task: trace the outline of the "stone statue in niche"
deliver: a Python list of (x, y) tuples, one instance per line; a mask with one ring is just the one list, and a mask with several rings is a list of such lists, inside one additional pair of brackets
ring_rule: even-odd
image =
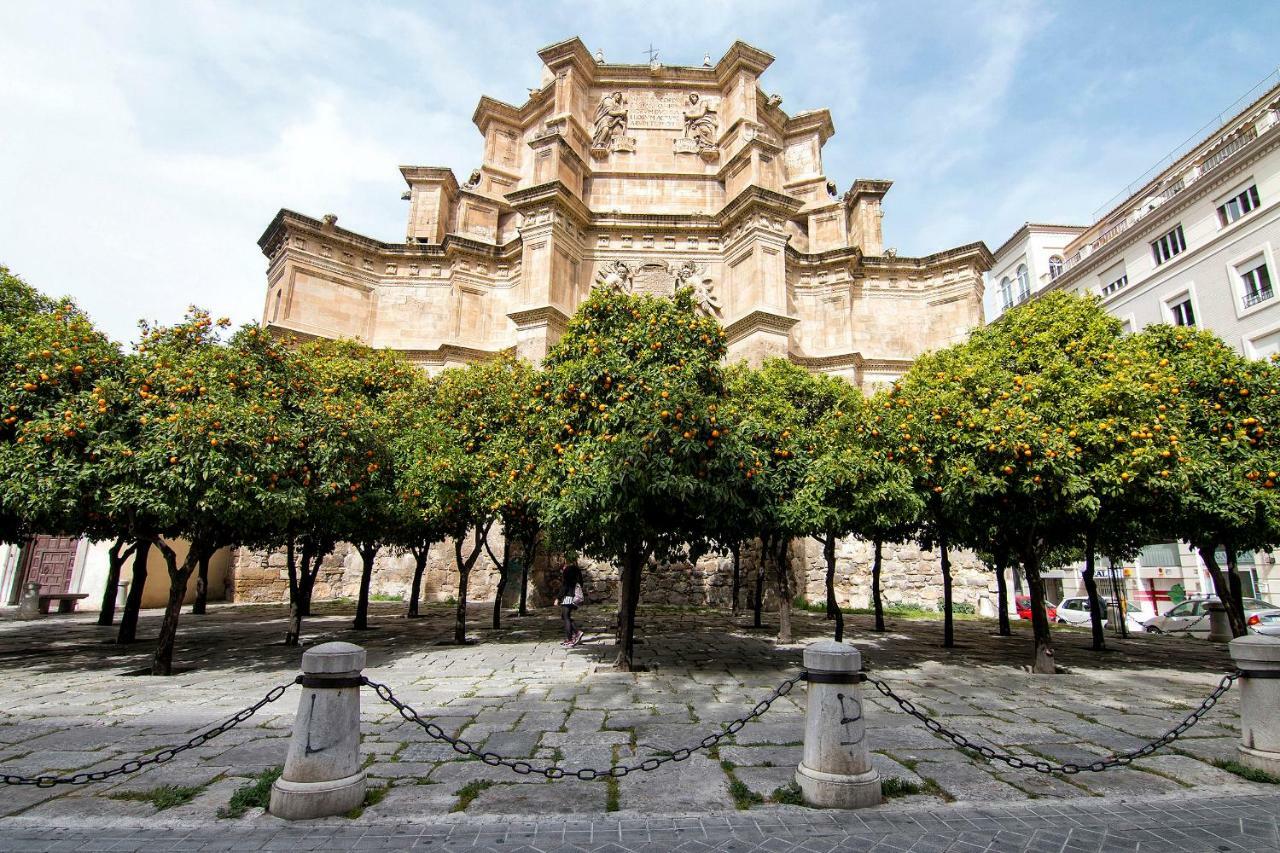
[(623, 95), (619, 90), (603, 97), (597, 108), (594, 125), (594, 131), (591, 148), (594, 156), (606, 156), (610, 150), (634, 150), (635, 141), (623, 136), (627, 128), (628, 112)]
[(628, 264), (619, 259), (602, 266), (597, 275), (595, 286), (630, 294), (635, 273)]
[(686, 105), (683, 112), (685, 130), (684, 136), (675, 140), (674, 148), (676, 153), (696, 153), (709, 162), (718, 158), (718, 119), (715, 105), (709, 101), (703, 100), (697, 92), (691, 92), (688, 96)]

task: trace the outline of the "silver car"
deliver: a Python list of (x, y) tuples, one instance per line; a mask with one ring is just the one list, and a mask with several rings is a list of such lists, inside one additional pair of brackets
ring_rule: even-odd
[(1280, 638), (1280, 610), (1262, 612), (1249, 617), (1249, 628), (1251, 632), (1263, 635)]
[[(1205, 605), (1218, 602), (1217, 597), (1207, 597), (1187, 600), (1176, 605), (1164, 614), (1147, 620), (1144, 624), (1144, 629), (1147, 633), (1188, 635), (1207, 638), (1209, 631), (1209, 615)], [(1251, 630), (1256, 629), (1257, 625), (1252, 623), (1255, 616), (1259, 619), (1257, 624), (1261, 624), (1261, 616), (1267, 614), (1280, 615), (1280, 608), (1266, 601), (1255, 598), (1246, 598), (1243, 602)]]

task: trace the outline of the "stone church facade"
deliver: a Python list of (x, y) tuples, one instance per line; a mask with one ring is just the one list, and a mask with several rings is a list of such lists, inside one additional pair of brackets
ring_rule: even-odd
[[(914, 258), (885, 249), (880, 218), (889, 180), (857, 179), (842, 193), (823, 171), (822, 151), (835, 129), (825, 108), (788, 114), (759, 81), (773, 57), (739, 41), (717, 62), (694, 66), (608, 64), (574, 38), (540, 50), (544, 77), (521, 106), (482, 96), (472, 118), (483, 139), (482, 163), (462, 181), (444, 166), (402, 166), (409, 211), (404, 241), (385, 242), (341, 228), (332, 214), (319, 219), (282, 209), (258, 242), (269, 261), (264, 324), (300, 336), (346, 337), (397, 350), (432, 372), (509, 351), (538, 363), (561, 335), (569, 318), (595, 286), (662, 295), (691, 285), (702, 309), (725, 326), (732, 360), (784, 357), (811, 370), (839, 375), (866, 391), (897, 378), (924, 351), (958, 341), (982, 321), (983, 273), (993, 262), (981, 241)], [(678, 590), (685, 603), (715, 603), (727, 594), (727, 574), (713, 557), (694, 567), (661, 567), (650, 574), (653, 590)], [(281, 582), (277, 556), (243, 552), (236, 561), (230, 586), (237, 600), (279, 600)], [(908, 579), (915, 574), (936, 576), (936, 560), (895, 551), (888, 560), (887, 588), (900, 576), (904, 590), (895, 600), (930, 601), (937, 597), (931, 581)], [(860, 604), (865, 555), (859, 543), (844, 543), (842, 598)], [(428, 572), (427, 596), (449, 596), (453, 563), (443, 547)], [(810, 597), (821, 597), (822, 583), (809, 580), (821, 551), (797, 545), (796, 573)], [(390, 593), (407, 584), (405, 560), (385, 554), (375, 582)], [(358, 575), (358, 561), (335, 554), (330, 593), (346, 595)], [(961, 560), (959, 587), (987, 587)], [(476, 597), (493, 594), (482, 567), (473, 576)]]

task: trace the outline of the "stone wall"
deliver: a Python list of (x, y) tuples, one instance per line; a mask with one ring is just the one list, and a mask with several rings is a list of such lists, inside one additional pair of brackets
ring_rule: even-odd
[[(651, 563), (643, 573), (641, 601), (651, 604), (729, 607), (733, 564), (729, 556), (709, 554), (695, 562)], [(914, 604), (935, 609), (943, 599), (938, 554), (912, 546), (886, 545), (883, 550), (882, 585), (885, 604)], [(229, 598), (234, 602), (279, 603), (288, 601), (288, 579), (284, 552), (237, 550), (228, 580)], [(873, 545), (858, 539), (844, 539), (837, 546), (836, 597), (842, 606), (869, 607)], [(315, 600), (358, 597), (362, 561), (354, 547), (343, 543), (323, 561), (314, 592)], [(796, 593), (813, 602), (825, 601), (825, 562), (820, 544), (813, 540), (796, 540), (791, 549), (792, 586)], [(970, 552), (951, 552), (955, 602), (979, 606), (994, 599), (994, 578)], [(424, 577), (422, 600), (426, 602), (456, 598), (458, 578), (452, 542), (447, 541), (432, 547)], [(413, 555), (384, 549), (376, 556), (371, 588), (374, 594), (409, 597), (413, 573)], [(560, 555), (539, 554), (530, 572), (529, 606), (552, 606), (559, 589)], [(584, 560), (585, 592), (590, 603), (610, 603), (618, 600), (619, 570), (610, 564)], [(475, 602), (492, 601), (500, 578), (493, 562), (484, 553), (471, 571), (468, 599)], [(752, 596), (759, 549), (747, 548), (741, 558), (743, 607)], [(512, 606), (518, 600), (518, 579), (513, 579), (503, 599)], [(765, 607), (776, 607), (772, 577), (766, 577)], [(500, 554), (501, 540), (494, 543), (494, 552)]]

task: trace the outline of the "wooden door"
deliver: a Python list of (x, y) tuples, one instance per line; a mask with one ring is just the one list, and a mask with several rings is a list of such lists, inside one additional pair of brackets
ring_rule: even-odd
[(35, 582), (40, 583), (40, 592), (46, 594), (67, 593), (70, 587), (79, 540), (75, 537), (63, 537), (39, 535), (34, 538), (29, 546), (27, 564), (24, 583)]

